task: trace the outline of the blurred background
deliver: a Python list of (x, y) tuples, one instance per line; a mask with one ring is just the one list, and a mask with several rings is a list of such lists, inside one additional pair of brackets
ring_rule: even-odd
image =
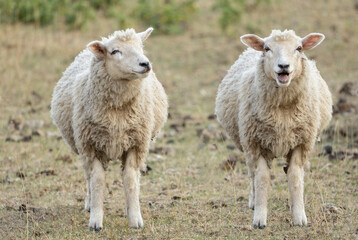
[[(273, 0), (88, 0), (0, 0), (0, 235), (4, 239), (32, 238), (47, 239), (71, 239), (110, 238), (157, 239), (186, 238), (190, 239), (259, 238), (356, 238), (358, 234), (358, 169), (358, 115), (358, 40), (358, 0), (319, 0), (315, 1)], [(87, 230), (88, 214), (82, 210), (85, 193), (85, 184), (80, 162), (70, 151), (53, 125), (49, 113), (52, 90), (66, 68), (88, 43), (121, 29), (134, 28), (138, 33), (151, 26), (155, 29), (145, 44), (145, 49), (158, 78), (165, 87), (170, 102), (169, 119), (161, 135), (151, 149), (148, 159), (148, 172), (143, 173), (141, 200), (146, 228), (137, 231), (129, 229), (125, 217), (120, 170), (120, 163), (113, 162), (107, 176), (105, 227), (100, 234), (94, 235)], [(249, 182), (244, 158), (215, 120), (214, 107), (217, 88), (229, 68), (245, 49), (239, 38), (242, 34), (253, 33), (263, 37), (270, 35), (272, 29), (293, 29), (301, 38), (312, 32), (322, 32), (327, 39), (319, 46), (305, 54), (315, 60), (333, 95), (334, 115), (329, 127), (323, 134), (311, 158), (311, 168), (307, 169), (305, 197), (309, 226), (303, 229), (293, 228), (289, 212), (286, 176), (282, 170), (286, 160), (278, 159), (272, 167), (272, 187), (268, 220), (269, 224), (265, 231), (254, 231), (251, 226), (253, 212), (248, 210)]]

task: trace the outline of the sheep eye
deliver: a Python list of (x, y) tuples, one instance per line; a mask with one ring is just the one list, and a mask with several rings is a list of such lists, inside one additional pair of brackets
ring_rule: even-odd
[(122, 54), (122, 52), (118, 50), (113, 50), (111, 53), (111, 55), (116, 55), (114, 54), (118, 53)]
[(271, 51), (272, 50), (268, 47), (266, 47), (264, 48), (265, 52)]
[(300, 52), (302, 51), (302, 47), (300, 45), (296, 50)]

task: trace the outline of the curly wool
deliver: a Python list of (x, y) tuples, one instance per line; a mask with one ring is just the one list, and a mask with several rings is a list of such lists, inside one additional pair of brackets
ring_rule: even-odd
[(313, 61), (306, 59), (302, 59), (303, 67), (302, 73), (298, 78), (293, 80), (290, 86), (286, 88), (278, 88), (275, 82), (268, 78), (264, 71), (262, 53), (249, 48), (244, 52), (230, 69), (220, 85), (216, 100), (216, 111), (217, 119), (234, 141), (239, 149), (252, 155), (257, 159), (261, 154), (266, 160), (271, 160), (276, 157), (286, 157), (295, 146), (303, 145), (302, 166), (306, 160), (307, 154), (313, 149), (315, 141), (322, 130), (331, 119), (332, 107), (331, 95), (327, 85), (320, 75)]
[(131, 148), (135, 148), (138, 154), (137, 161), (134, 165), (143, 167), (148, 150), (150, 142), (156, 135), (167, 119), (167, 97), (161, 84), (157, 79), (153, 71), (146, 78), (129, 81), (123, 80), (114, 80), (107, 74), (104, 61), (96, 57), (88, 50), (84, 50), (76, 57), (74, 62), (66, 70), (56, 86), (53, 95), (51, 107), (51, 115), (66, 142), (76, 154), (88, 156), (94, 155), (105, 167), (110, 160), (121, 159), (123, 154)]
[(130, 40), (138, 38), (136, 33), (134, 29), (132, 28), (129, 29), (116, 31), (112, 34), (107, 37), (102, 37), (102, 41), (105, 42), (112, 39), (116, 38), (116, 39), (124, 42), (126, 41), (130, 41)]

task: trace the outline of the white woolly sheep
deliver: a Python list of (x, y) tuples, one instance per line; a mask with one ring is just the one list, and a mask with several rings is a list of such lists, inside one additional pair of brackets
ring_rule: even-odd
[(82, 51), (66, 70), (54, 89), (51, 107), (51, 115), (66, 142), (82, 160), (87, 184), (87, 195), (84, 208), (90, 212), (89, 228), (98, 231), (103, 227), (103, 197), (105, 185), (105, 170), (109, 161), (120, 159), (122, 163), (122, 173), (126, 204), (126, 212), (129, 219), (129, 226), (136, 228), (143, 227), (143, 222), (140, 210), (139, 197), (139, 188), (140, 168), (144, 166), (150, 143), (166, 121), (168, 108), (167, 97), (162, 86), (151, 69), (151, 64), (143, 52), (143, 43), (149, 36), (153, 29), (149, 27), (145, 32), (136, 33), (134, 29), (129, 29), (115, 32), (107, 38), (89, 43), (86, 50)]
[(234, 141), (239, 149), (244, 152), (251, 182), (251, 192), (248, 206), (254, 210), (253, 224), (255, 228), (264, 228), (266, 224), (267, 212), (267, 202), (270, 185), (270, 176), (269, 169), (272, 160), (277, 157), (286, 157), (288, 164), (288, 182), (290, 198), (290, 204), (294, 225), (307, 225), (307, 220), (304, 207), (303, 195), (304, 191), (304, 166), (317, 138), (324, 127), (329, 123), (332, 113), (332, 103), (331, 94), (325, 82), (322, 78), (313, 61), (307, 59), (303, 51), (314, 48), (324, 40), (324, 35), (317, 33), (310, 34), (303, 38), (298, 37), (292, 30), (282, 32), (275, 29), (270, 36), (264, 39), (252, 34), (242, 36), (241, 41), (250, 48), (244, 52), (230, 69), (220, 85), (216, 100), (216, 110), (217, 119)]

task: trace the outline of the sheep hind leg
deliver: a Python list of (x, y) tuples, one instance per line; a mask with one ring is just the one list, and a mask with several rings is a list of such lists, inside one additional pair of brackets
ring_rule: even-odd
[(124, 165), (123, 174), (123, 180), (124, 188), (126, 203), (126, 211), (129, 221), (129, 226), (133, 228), (143, 228), (143, 220), (141, 215), (139, 199), (140, 183), (139, 184), (140, 178), (140, 173), (139, 168), (136, 163), (137, 161), (137, 155), (136, 151), (132, 149), (127, 154)]
[(90, 206), (90, 220), (89, 224), (90, 230), (95, 230), (96, 232), (100, 231), (103, 227), (103, 203), (104, 199), (105, 177), (105, 173), (102, 164), (99, 160), (95, 159), (92, 164), (92, 168), (90, 180), (90, 199), (91, 197)]
[(269, 168), (265, 159), (261, 156), (260, 156), (258, 160), (257, 160), (255, 172), (255, 201), (254, 218), (253, 222), (254, 226), (254, 228), (258, 228), (257, 227), (261, 229), (265, 228), (267, 220), (267, 204), (270, 185), (270, 175)]
[(85, 175), (87, 190), (86, 198), (85, 203), (85, 210), (89, 212), (90, 212), (91, 196), (90, 186), (90, 182), (91, 170), (92, 172), (91, 165), (87, 162), (89, 161), (84, 160), (83, 163), (84, 175)]
[(287, 174), (288, 178), (288, 182), (290, 198), (290, 204), (291, 210), (293, 217), (293, 221), (294, 225), (301, 226), (307, 226), (307, 220), (305, 212), (304, 202), (303, 198), (304, 188), (304, 171), (302, 162), (302, 152), (301, 148), (296, 148), (293, 152), (291, 157), (289, 160), (289, 165)]
[(254, 210), (255, 206), (255, 176), (254, 169), (253, 167), (249, 165), (248, 168), (248, 172), (250, 179), (250, 190), (249, 207), (250, 209)]

